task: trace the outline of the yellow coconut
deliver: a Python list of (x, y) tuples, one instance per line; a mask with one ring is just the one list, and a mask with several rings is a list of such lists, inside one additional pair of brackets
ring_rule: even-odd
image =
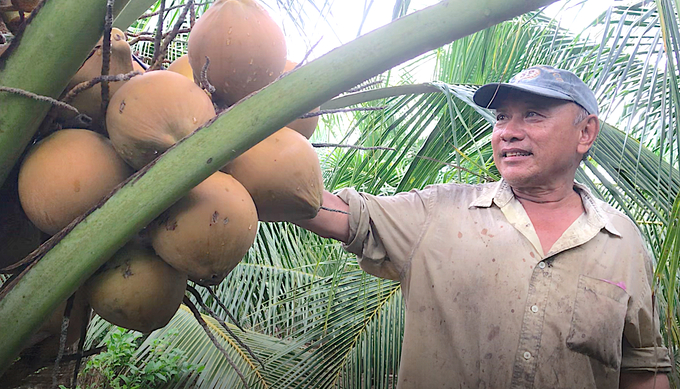
[(189, 58), (187, 54), (186, 54), (179, 57), (174, 61), (170, 64), (167, 70), (175, 72), (180, 74), (188, 78), (192, 81), (194, 81), (193, 71), (189, 62)]
[[(111, 49), (109, 75), (125, 74), (131, 72), (133, 69), (130, 47), (126, 40), (124, 32), (114, 27), (111, 33)], [(93, 87), (84, 91), (77, 95), (71, 103), (76, 108), (82, 113), (91, 117), (94, 126), (98, 126), (102, 121), (101, 110), (101, 85), (98, 84)], [(103, 54), (102, 47), (102, 39), (100, 39), (93, 52), (70, 81), (67, 87), (68, 90), (83, 82), (88, 81), (101, 75)], [(109, 82), (109, 100), (113, 94), (126, 83), (124, 80), (119, 82)]]
[(264, 8), (254, 0), (219, 0), (208, 9), (195, 24), (188, 41), (188, 55), (194, 74), (194, 79), (198, 80), (207, 58), (211, 59), (207, 74), (208, 80), (216, 89), (212, 96), (218, 104), (231, 105), (253, 92), (257, 91), (275, 80), (282, 72), (286, 62), (286, 46), (283, 33)]
[(114, 95), (109, 104), (106, 119), (107, 131), (114, 146), (119, 153), (129, 164), (138, 169), (145, 165), (178, 141), (189, 134), (215, 116), (214, 108), (210, 99), (202, 89), (185, 77), (173, 72), (160, 70), (148, 72), (129, 81)]
[(117, 154), (108, 139), (92, 131), (79, 129), (68, 129), (55, 132), (32, 148), (22, 164), (19, 175), (18, 189), (22, 207), (31, 221), (45, 233), (54, 234), (101, 201), (108, 194), (131, 174), (132, 170)]
[(165, 326), (177, 311), (183, 299), (187, 278), (186, 274), (179, 272), (166, 263), (149, 248), (134, 241), (129, 243), (117, 252), (102, 269), (87, 281), (83, 288), (87, 298), (94, 311), (106, 320), (118, 326), (146, 333)]
[(218, 284), (240, 261), (253, 243), (257, 228), (257, 215), (255, 206), (247, 190), (231, 176), (221, 172), (216, 172), (193, 189), (188, 194), (169, 209), (149, 227), (154, 249), (164, 260), (180, 271), (188, 273), (191, 280), (203, 284)]
[(257, 208), (259, 221), (290, 221), (313, 218), (322, 204), (323, 182), (318, 157), (313, 147), (302, 135), (295, 131), (284, 127), (247, 151), (225, 166), (222, 170), (230, 174), (246, 188), (252, 197)]
[[(298, 119), (288, 124), (286, 127), (290, 128), (302, 134), (308, 139), (310, 139), (314, 132), (318, 124), (319, 116), (316, 116), (308, 118), (302, 119)], [(298, 63), (288, 60), (284, 69), (284, 73), (292, 71), (297, 65)], [(311, 112), (317, 112), (321, 109), (317, 107)]]

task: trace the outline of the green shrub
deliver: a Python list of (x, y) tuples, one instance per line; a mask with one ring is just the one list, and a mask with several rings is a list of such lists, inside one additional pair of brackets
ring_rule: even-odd
[[(175, 336), (176, 332), (155, 340), (150, 347), (149, 357), (145, 360), (138, 360), (135, 354), (142, 342), (142, 334), (118, 328), (106, 336), (104, 342), (107, 346), (107, 350), (90, 358), (82, 372), (77, 389), (99, 389), (103, 388), (122, 389), (159, 388), (192, 372), (200, 372), (204, 366), (195, 366), (186, 362), (184, 352), (177, 348), (169, 348), (169, 338)], [(62, 385), (60, 389), (69, 389)]]

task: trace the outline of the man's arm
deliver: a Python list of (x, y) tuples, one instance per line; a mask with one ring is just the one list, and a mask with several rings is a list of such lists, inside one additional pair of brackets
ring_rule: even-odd
[(663, 373), (659, 373), (655, 374), (651, 372), (629, 373), (621, 372), (620, 378), (619, 389), (669, 389), (670, 387), (667, 375)]
[(323, 197), (323, 207), (343, 212), (337, 212), (321, 209), (315, 218), (295, 221), (293, 223), (299, 226), (315, 233), (323, 237), (335, 239), (345, 243), (349, 241), (349, 206), (341, 199), (337, 196), (329, 192), (324, 190)]

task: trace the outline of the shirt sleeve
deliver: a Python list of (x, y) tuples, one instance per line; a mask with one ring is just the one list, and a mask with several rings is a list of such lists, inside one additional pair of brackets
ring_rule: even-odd
[(671, 364), (668, 349), (664, 347), (660, 329), (659, 314), (657, 306), (652, 296), (651, 287), (653, 272), (651, 259), (644, 248), (643, 251), (644, 270), (639, 271), (645, 276), (639, 278), (643, 285), (638, 296), (632, 296), (626, 318), (622, 348), (622, 360), (621, 371), (628, 372), (650, 372), (671, 373)]
[(375, 196), (358, 192), (350, 188), (343, 189), (336, 194), (349, 205), (349, 223), (350, 233), (348, 243), (342, 246), (348, 251), (357, 255), (359, 264), (363, 270), (378, 277), (395, 280), (401, 280), (426, 223), (436, 195), (436, 189), (429, 187), (421, 191), (416, 190), (391, 196)]

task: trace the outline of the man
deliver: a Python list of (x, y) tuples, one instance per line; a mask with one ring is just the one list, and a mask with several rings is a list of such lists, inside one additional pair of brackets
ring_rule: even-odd
[(659, 334), (659, 323), (652, 296), (652, 266), (638, 229), (625, 215), (593, 197), (586, 188), (574, 182), (575, 171), (599, 133), (598, 109), (594, 93), (572, 72), (539, 65), (517, 74), (510, 82), (485, 85), (474, 94), (474, 103), (497, 112), (492, 136), (493, 158), (503, 179), (496, 183), (477, 185), (444, 184), (389, 197), (377, 197), (346, 189), (336, 195), (324, 193), (324, 206), (349, 212), (349, 214), (321, 211), (316, 218), (296, 223), (321, 235), (345, 242), (344, 248), (358, 256), (361, 267), (370, 274), (400, 281), (406, 302), (406, 322), (399, 378), (399, 389), (434, 388), (668, 388), (669, 357)]

